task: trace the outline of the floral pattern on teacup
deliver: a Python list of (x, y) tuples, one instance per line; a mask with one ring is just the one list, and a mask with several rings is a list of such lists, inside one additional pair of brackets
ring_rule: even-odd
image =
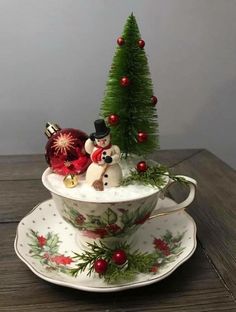
[(79, 208), (64, 202), (63, 218), (70, 223), (75, 227), (82, 231), (83, 235), (84, 236), (95, 239), (99, 238), (120, 237), (124, 236), (129, 235), (135, 232), (139, 226), (143, 224), (150, 216), (156, 204), (156, 200), (143, 205), (134, 210), (128, 208), (117, 208), (116, 210), (108, 207), (99, 215), (95, 215), (91, 213), (86, 214), (81, 212)]

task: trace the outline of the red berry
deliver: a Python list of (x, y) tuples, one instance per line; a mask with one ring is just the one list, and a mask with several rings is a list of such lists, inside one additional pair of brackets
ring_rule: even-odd
[(106, 260), (102, 259), (97, 259), (94, 263), (94, 268), (95, 272), (101, 274), (105, 273), (106, 269), (107, 271), (108, 262)]
[(119, 119), (120, 119), (118, 115), (116, 114), (112, 114), (108, 116), (108, 123), (111, 125), (115, 125), (119, 123)]
[(121, 78), (120, 81), (120, 85), (123, 87), (127, 87), (130, 83), (130, 81), (128, 77), (125, 76)]
[(122, 46), (125, 42), (124, 38), (120, 37), (117, 39), (117, 44), (120, 46)]
[(145, 44), (145, 41), (142, 39), (141, 38), (138, 42), (138, 44), (141, 49), (144, 48)]
[(158, 101), (157, 97), (153, 95), (151, 98), (151, 102), (154, 107), (156, 105)]
[(148, 137), (147, 133), (143, 132), (144, 131), (139, 131), (137, 137), (138, 142), (141, 143), (145, 142), (146, 141)]
[(127, 258), (127, 256), (124, 250), (120, 249), (119, 249), (115, 251), (112, 256), (112, 260), (115, 264), (120, 265), (124, 264), (126, 262)]
[(146, 172), (148, 168), (148, 166), (146, 162), (144, 161), (140, 161), (136, 166), (137, 171), (140, 172)]

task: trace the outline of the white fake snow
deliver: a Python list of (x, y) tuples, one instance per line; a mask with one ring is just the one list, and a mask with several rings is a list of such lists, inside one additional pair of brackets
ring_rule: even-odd
[[(141, 198), (153, 194), (159, 190), (158, 188), (154, 188), (151, 186), (138, 185), (138, 184), (116, 187), (105, 187), (103, 191), (96, 191), (93, 187), (86, 184), (84, 176), (79, 176), (79, 183), (76, 187), (72, 188), (66, 188), (63, 182), (64, 177), (51, 172), (46, 176), (46, 183), (52, 191), (53, 191), (57, 194), (67, 197), (70, 197), (74, 199), (83, 201), (100, 202), (111, 202), (126, 201)], [(134, 168), (133, 164), (124, 162), (126, 163), (121, 163), (122, 167), (123, 176), (126, 176), (129, 172), (129, 168)]]

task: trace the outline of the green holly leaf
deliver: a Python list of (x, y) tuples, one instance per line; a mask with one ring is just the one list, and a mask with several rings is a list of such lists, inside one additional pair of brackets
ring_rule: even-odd
[(34, 245), (31, 245), (31, 249), (33, 253), (38, 254), (42, 251), (42, 248), (38, 247)]
[(167, 230), (165, 235), (163, 236), (163, 240), (168, 241), (168, 242), (172, 240), (173, 238), (173, 234), (168, 230)]
[(181, 242), (181, 241), (184, 236), (186, 232), (185, 230), (183, 233), (179, 233), (174, 237), (174, 241), (177, 242)]
[(33, 255), (31, 256), (35, 259), (41, 260), (43, 258), (39, 255)]
[(103, 223), (108, 224), (114, 224), (117, 220), (117, 215), (112, 209), (108, 208), (101, 216), (101, 219)]
[(127, 211), (123, 213), (121, 219), (122, 223), (127, 227), (128, 226), (133, 225), (134, 221), (135, 221), (137, 216), (136, 213), (137, 212)]
[(58, 246), (59, 242), (59, 236), (57, 234), (53, 235), (52, 235), (50, 232), (48, 237), (50, 238), (47, 240), (47, 245), (50, 249), (55, 247)]

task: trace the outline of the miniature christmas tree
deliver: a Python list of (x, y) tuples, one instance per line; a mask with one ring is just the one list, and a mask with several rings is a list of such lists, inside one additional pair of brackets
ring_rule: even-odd
[(122, 36), (117, 39), (118, 46), (115, 53), (107, 82), (105, 96), (101, 108), (100, 114), (106, 121), (111, 128), (112, 142), (120, 147), (122, 154), (126, 157), (131, 154), (144, 155), (154, 151), (158, 146), (158, 142), (157, 131), (158, 127), (156, 110), (155, 106), (157, 102), (157, 98), (153, 94), (153, 89), (146, 55), (144, 50), (145, 42), (141, 37), (135, 17), (132, 13), (127, 19)]

